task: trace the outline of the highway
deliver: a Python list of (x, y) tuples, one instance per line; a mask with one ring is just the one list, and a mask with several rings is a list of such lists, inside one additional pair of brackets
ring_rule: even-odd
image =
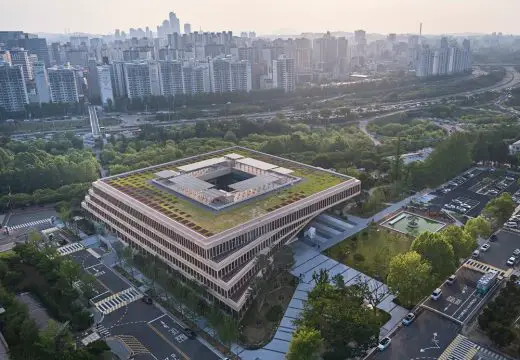
[[(444, 95), (432, 98), (426, 98), (410, 100), (394, 103), (375, 103), (372, 105), (385, 106), (401, 106), (416, 105), (417, 103), (426, 102), (430, 103), (457, 96), (468, 96), (480, 94), (489, 91), (500, 91), (512, 87), (517, 87), (520, 83), (520, 74), (511, 66), (505, 66), (506, 74), (503, 80), (491, 86), (470, 91)], [(123, 123), (119, 125), (106, 127), (106, 132), (111, 132), (134, 131), (139, 129), (142, 124), (167, 127), (174, 125), (194, 124), (198, 121), (217, 120), (233, 120), (241, 115), (234, 115), (230, 116), (221, 116), (214, 118), (203, 117), (194, 119), (185, 119), (170, 121), (157, 121), (137, 123), (133, 117), (127, 122), (128, 117), (122, 116)], [(286, 110), (247, 114), (243, 115), (250, 120), (255, 121), (270, 120), (279, 113), (289, 117), (303, 116), (309, 114), (309, 110), (301, 110), (285, 109)], [(89, 113), (92, 133), (95, 135), (100, 133), (98, 116), (94, 106), (89, 106)], [(372, 120), (408, 110), (406, 109), (402, 111), (391, 112), (360, 120), (360, 129), (366, 133), (366, 124)], [(38, 134), (52, 134), (62, 131), (45, 131)], [(31, 136), (35, 133), (26, 133), (24, 134), (15, 134), (18, 136)], [(340, 99), (343, 95), (330, 98), (324, 100), (328, 101), (334, 99)]]
[(91, 130), (94, 137), (99, 137), (102, 135), (101, 134), (97, 112), (95, 106), (89, 105), (88, 107)]

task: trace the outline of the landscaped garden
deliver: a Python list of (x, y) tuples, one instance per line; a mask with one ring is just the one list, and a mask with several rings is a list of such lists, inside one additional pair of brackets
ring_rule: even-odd
[(143, 171), (112, 178), (105, 180), (108, 184), (123, 192), (139, 201), (179, 222), (204, 236), (210, 236), (270, 212), (341, 183), (350, 179), (346, 176), (342, 176), (281, 160), (273, 157), (260, 155), (242, 150), (225, 150), (225, 154), (233, 151), (244, 156), (251, 156), (258, 160), (266, 161), (279, 166), (287, 167), (293, 170), (293, 175), (302, 179), (301, 181), (276, 193), (276, 196), (264, 196), (258, 200), (253, 199), (244, 204), (238, 205), (228, 210), (217, 213), (206, 209), (190, 201), (163, 190), (152, 184), (151, 180), (155, 178), (155, 173), (164, 170), (173, 170), (180, 166), (218, 156), (214, 154), (203, 156), (196, 159), (185, 160)]
[(413, 237), (382, 229), (373, 224), (363, 231), (348, 238), (326, 251), (327, 255), (337, 260), (366, 274), (376, 278), (385, 278), (387, 274), (389, 260), (394, 256), (408, 251), (413, 240)]
[(246, 347), (251, 348), (260, 348), (270, 341), (274, 335), (293, 295), (297, 285), (297, 279), (288, 272), (282, 272), (275, 275), (269, 282), (270, 289), (266, 289), (265, 293), (256, 298), (252, 306), (248, 310), (241, 322), (240, 339), (241, 343)]

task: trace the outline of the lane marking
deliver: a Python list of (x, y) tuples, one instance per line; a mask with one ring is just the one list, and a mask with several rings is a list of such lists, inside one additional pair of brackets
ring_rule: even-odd
[(186, 360), (191, 360), (190, 358), (175, 345), (167, 338), (157, 329), (152, 325), (148, 323), (147, 325), (157, 334), (166, 342), (180, 354)]
[(463, 309), (464, 305), (471, 299), (476, 292), (476, 288), (461, 305), (453, 312), (452, 316), (455, 317), (455, 315), (459, 310)]
[(159, 316), (154, 319), (147, 322), (149, 324), (156, 321), (157, 320), (158, 320), (168, 315), (166, 314), (163, 313), (163, 314)]

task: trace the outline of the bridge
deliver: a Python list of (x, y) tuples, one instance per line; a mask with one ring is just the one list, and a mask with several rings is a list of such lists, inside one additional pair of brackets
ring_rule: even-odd
[(95, 106), (89, 105), (88, 107), (90, 122), (92, 134), (95, 137), (93, 138), (97, 138), (101, 137), (101, 132), (99, 124), (99, 121), (97, 113)]

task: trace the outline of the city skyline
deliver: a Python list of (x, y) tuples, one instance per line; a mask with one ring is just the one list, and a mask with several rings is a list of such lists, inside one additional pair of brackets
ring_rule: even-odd
[[(337, 0), (324, 0), (318, 3), (304, 3), (291, 0), (281, 3), (271, 0), (250, 4), (245, 8), (236, 0), (225, 0), (216, 4), (207, 0), (195, 3), (179, 3), (174, 5), (164, 0), (155, 1), (153, 7), (143, 7), (138, 3), (115, 0), (109, 3), (95, 0), (80, 11), (71, 3), (59, 0), (48, 3), (43, 3), (32, 0), (22, 0), (15, 6), (4, 6), (3, 28), (8, 29), (22, 29), (31, 32), (64, 33), (66, 28), (70, 33), (79, 32), (99, 34), (110, 34), (116, 29), (126, 30), (130, 28), (149, 27), (155, 32), (155, 25), (160, 23), (170, 11), (175, 11), (181, 24), (192, 23), (192, 30), (214, 31), (231, 30), (235, 32), (246, 31), (254, 31), (259, 35), (282, 34), (298, 34), (303, 32), (352, 31), (361, 27), (372, 33), (417, 33), (419, 21), (424, 23), (423, 34), (475, 33), (485, 33), (498, 32), (516, 34), (520, 33), (520, 28), (515, 17), (520, 10), (520, 2), (513, 0), (502, 0), (500, 6), (485, 0), (461, 0), (455, 3), (442, 0), (436, 2), (424, 3), (411, 0), (388, 0), (384, 2), (376, 0), (368, 0), (361, 3), (348, 3)], [(22, 9), (32, 9), (29, 12)], [(231, 13), (228, 8), (234, 9)]]

